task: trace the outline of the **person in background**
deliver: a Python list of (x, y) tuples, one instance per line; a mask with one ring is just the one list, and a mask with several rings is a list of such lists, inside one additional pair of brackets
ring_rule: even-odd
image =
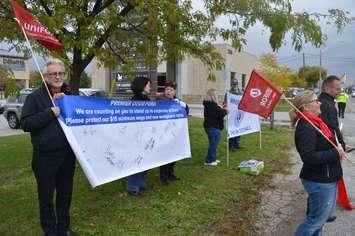
[(209, 141), (209, 145), (208, 152), (205, 159), (205, 165), (212, 166), (217, 166), (220, 161), (216, 158), (217, 147), (219, 143), (221, 136), (221, 132), (224, 127), (224, 118), (228, 111), (222, 107), (218, 105), (218, 97), (215, 89), (209, 89), (203, 102), (204, 110), (204, 121), (203, 125)]
[(339, 118), (344, 118), (345, 109), (346, 107), (346, 103), (347, 103), (349, 99), (349, 95), (342, 89), (342, 92), (336, 97), (336, 101), (338, 106), (338, 114)]
[[(137, 100), (148, 101), (151, 99), (146, 95), (150, 93), (151, 85), (150, 79), (149, 79), (145, 77), (136, 77), (133, 81), (131, 85), (131, 88), (134, 94), (131, 100)], [(146, 190), (146, 177), (147, 171), (142, 171), (144, 172), (137, 173), (127, 177), (127, 183), (126, 190), (129, 195), (134, 196), (140, 196), (142, 191)]]
[[(174, 100), (178, 102), (181, 106), (185, 108), (187, 116), (189, 112), (189, 108), (186, 103), (183, 102), (176, 98), (176, 83), (168, 80), (165, 84), (164, 90), (164, 94), (163, 96), (158, 98), (158, 100)], [(167, 181), (172, 181), (181, 180), (175, 175), (174, 170), (175, 162), (174, 162), (161, 166), (160, 167), (160, 181), (161, 185), (166, 185), (170, 183)]]
[[(335, 137), (333, 133), (319, 116), (321, 112), (320, 108), (321, 104), (313, 91), (306, 91), (296, 95), (294, 99), (294, 105), (304, 114), (302, 115), (296, 111), (291, 111), (290, 116), (293, 127), (297, 122), (295, 133), (295, 140), (296, 148), (302, 160), (303, 164), (300, 174), (301, 181), (308, 194), (308, 212), (303, 222), (298, 227), (295, 233), (296, 236), (313, 236), (321, 235), (322, 228), (332, 213), (336, 203), (337, 181), (342, 178), (342, 168), (340, 162), (340, 157), (344, 154), (344, 150), (340, 144), (335, 148), (324, 136), (331, 140), (336, 145)], [(321, 130), (320, 134), (311, 124)], [(309, 123), (306, 118), (312, 122)]]
[[(75, 156), (59, 123), (57, 118), (60, 114), (61, 110), (52, 104), (52, 99), (58, 99), (65, 94), (70, 94), (72, 89), (64, 83), (65, 71), (64, 64), (59, 59), (54, 59), (47, 62), (43, 69), (44, 80), (48, 87), (50, 94), (50, 98), (44, 83), (40, 88), (29, 94), (24, 104), (20, 121), (22, 129), (26, 132), (30, 132), (33, 149), (32, 168), (36, 179), (40, 212), (40, 220), (43, 231), (46, 236), (65, 236), (78, 235), (69, 228), (70, 220), (70, 209), (73, 187), (73, 179), (75, 168)], [(56, 197), (55, 211), (54, 209), (53, 198), (55, 192)]]
[[(240, 136), (236, 136), (228, 139), (229, 145), (229, 149), (233, 151), (237, 150), (238, 149), (242, 148), (240, 145)], [(237, 80), (233, 80), (231, 86), (231, 88), (229, 92), (236, 95), (242, 95), (242, 93), (239, 88)], [(224, 109), (227, 105), (227, 94), (225, 95), (224, 104)]]

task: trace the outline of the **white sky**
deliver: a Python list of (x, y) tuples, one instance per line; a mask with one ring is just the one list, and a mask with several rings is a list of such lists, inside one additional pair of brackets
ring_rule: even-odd
[[(327, 35), (328, 39), (322, 49), (322, 66), (328, 70), (328, 74), (342, 75), (342, 74), (346, 73), (348, 77), (348, 84), (355, 83), (355, 50), (353, 50), (355, 43), (355, 24), (350, 25), (345, 28), (341, 34), (338, 34), (336, 29), (332, 26), (321, 23), (322, 29)], [(320, 50), (310, 45), (305, 45), (304, 50), (297, 52), (292, 48), (291, 41), (286, 38), (285, 43), (276, 53), (279, 59), (280, 64), (289, 66), (297, 70), (303, 63), (302, 56), (302, 52), (306, 52), (305, 59), (306, 65), (314, 65), (318, 66), (320, 63)], [(326, 13), (328, 9), (337, 8), (345, 11), (349, 11), (351, 15), (355, 16), (355, 4), (350, 0), (297, 0), (292, 2), (294, 11), (302, 11)], [(263, 28), (261, 24), (258, 24), (248, 30), (247, 35), (247, 46), (243, 49), (246, 51), (259, 56), (263, 54), (273, 52), (268, 42), (269, 36), (269, 32)], [(203, 6), (202, 0), (195, 0), (193, 1), (195, 9), (201, 9)], [(228, 20), (221, 18), (218, 22), (218, 26), (228, 27)]]

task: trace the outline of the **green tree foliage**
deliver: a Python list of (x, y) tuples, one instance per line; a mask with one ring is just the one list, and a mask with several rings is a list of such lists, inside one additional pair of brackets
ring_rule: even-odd
[[(332, 10), (326, 15), (321, 15), (314, 13), (292, 12), (290, 0), (227, 0), (221, 1), (205, 0), (205, 10), (197, 11), (192, 9), (192, 0), (181, 1), (173, 0), (124, 0), (120, 1), (110, 0), (21, 0), (17, 1), (26, 8), (34, 15), (65, 45), (65, 49), (51, 55), (63, 59), (68, 68), (70, 82), (75, 92), (79, 88), (81, 75), (89, 63), (96, 57), (106, 66), (115, 67), (117, 63), (130, 66), (138, 61), (131, 55), (139, 55), (143, 57), (145, 64), (155, 65), (162, 60), (173, 58), (180, 58), (184, 55), (191, 55), (200, 58), (207, 66), (211, 73), (214, 68), (220, 68), (224, 65), (222, 58), (215, 50), (211, 42), (221, 35), (224, 40), (230, 40), (237, 49), (246, 44), (245, 35), (248, 28), (259, 22), (269, 28), (271, 32), (269, 41), (273, 49), (278, 49), (283, 43), (286, 33), (291, 33), (293, 46), (299, 51), (305, 41), (319, 46), (325, 38), (316, 22), (321, 17), (328, 17), (340, 27), (349, 22), (344, 12), (339, 10)], [(19, 51), (23, 51), (26, 47), (22, 33), (18, 30), (11, 11), (9, 1), (0, 1), (0, 18), (3, 29), (0, 33), (0, 40), (4, 40)], [(215, 21), (222, 16), (228, 16), (232, 27), (217, 27)], [(38, 44), (32, 42), (36, 51), (45, 54), (50, 53)]]
[(8, 80), (13, 78), (13, 72), (6, 67), (2, 65), (0, 65), (0, 90), (4, 90), (7, 79)]
[(298, 72), (298, 76), (306, 81), (308, 86), (311, 87), (316, 87), (316, 86), (319, 81), (324, 79), (327, 75), (327, 70), (321, 67), (317, 66), (307, 66), (305, 67), (301, 67)]
[(292, 86), (299, 87), (303, 87), (305, 83), (299, 78), (291, 68), (284, 66), (280, 66), (275, 55), (270, 53), (271, 54), (265, 54), (261, 56), (259, 60), (260, 62), (260, 68), (263, 74), (276, 85), (284, 89), (288, 89), (287, 88)]
[(80, 88), (90, 88), (91, 86), (91, 77), (84, 71), (81, 76), (80, 83)]
[(21, 86), (13, 79), (7, 79), (5, 83), (5, 88), (4, 93), (5, 97), (11, 96), (15, 96), (18, 97), (19, 95), (20, 89), (21, 91)]
[(36, 71), (30, 71), (30, 75), (29, 86), (31, 88), (35, 88), (40, 87), (40, 86), (42, 83), (42, 79), (40, 73)]

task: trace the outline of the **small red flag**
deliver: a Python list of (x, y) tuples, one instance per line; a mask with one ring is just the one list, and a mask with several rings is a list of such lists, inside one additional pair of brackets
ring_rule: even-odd
[(238, 107), (241, 110), (260, 115), (265, 118), (268, 117), (279, 100), (283, 92), (280, 91), (268, 80), (265, 77), (255, 70), (253, 70), (251, 74), (250, 78), (242, 97)]
[(32, 14), (22, 7), (15, 1), (17, 0), (12, 0), (12, 6), (15, 17), (20, 27), (23, 28), (27, 36), (31, 37), (35, 39), (45, 47), (49, 50), (52, 51), (59, 50), (64, 48), (63, 44), (56, 38), (53, 35), (53, 34), (46, 29)]

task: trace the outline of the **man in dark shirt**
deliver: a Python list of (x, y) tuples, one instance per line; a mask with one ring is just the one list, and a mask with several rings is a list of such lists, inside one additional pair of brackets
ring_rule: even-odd
[[(335, 99), (341, 92), (341, 80), (336, 76), (333, 75), (329, 76), (323, 81), (321, 91), (322, 91), (319, 97), (319, 101), (321, 102), (321, 112), (320, 116), (327, 125), (331, 131), (335, 134), (343, 148), (345, 151), (345, 143), (341, 132), (339, 128), (338, 115)], [(336, 219), (335, 212), (335, 208), (333, 211), (333, 215), (329, 217), (327, 221), (330, 222), (334, 221)]]
[[(65, 71), (64, 65), (59, 59), (53, 59), (45, 64), (43, 71), (44, 79), (46, 84), (43, 83), (41, 87), (29, 95), (26, 100), (22, 110), (21, 121), (21, 126), (25, 132), (30, 132), (33, 149), (32, 167), (37, 184), (38, 196), (40, 212), (40, 220), (43, 231), (46, 236), (67, 236), (78, 235), (69, 229), (70, 220), (69, 213), (71, 201), (73, 185), (73, 179), (75, 168), (75, 156), (57, 119), (61, 112), (59, 108), (53, 105), (52, 99), (57, 99), (66, 94), (70, 94), (71, 88), (64, 83)], [(54, 194), (56, 194), (54, 207), (53, 200)]]
[(338, 115), (335, 99), (341, 92), (341, 81), (337, 76), (331, 75), (324, 80), (322, 84), (322, 92), (319, 97), (319, 101), (321, 102), (321, 114), (320, 116), (327, 125), (331, 131), (336, 133), (339, 142), (343, 147), (345, 151), (345, 143), (341, 132), (339, 128)]

